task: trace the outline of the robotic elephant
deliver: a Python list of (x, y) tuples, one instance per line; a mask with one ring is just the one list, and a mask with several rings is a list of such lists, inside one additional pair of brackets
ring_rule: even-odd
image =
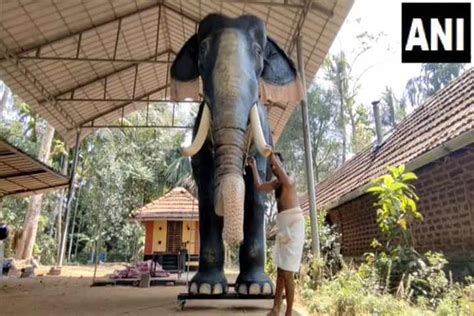
[(267, 178), (267, 157), (271, 154), (272, 137), (263, 101), (281, 102), (286, 103), (299, 101), (302, 95), (301, 86), (294, 64), (277, 44), (267, 36), (264, 23), (256, 17), (248, 15), (232, 18), (212, 13), (202, 20), (197, 33), (190, 38), (180, 50), (171, 68), (172, 85), (171, 89), (172, 99), (181, 100), (187, 97), (196, 98), (199, 92), (199, 77), (201, 78), (204, 98), (197, 116), (191, 146), (183, 150), (184, 155), (192, 156), (193, 173), (198, 189), (200, 230), (200, 255), (198, 272), (190, 282), (189, 293), (222, 294), (228, 291), (227, 281), (223, 271), (224, 257), (224, 241), (230, 245), (239, 245), (240, 273), (236, 282), (236, 292), (245, 295), (272, 294), (273, 288), (272, 283), (264, 273), (265, 255), (264, 215), (266, 206), (264, 193), (255, 192), (250, 169), (245, 171), (245, 159), (248, 154), (255, 155), (261, 179)]

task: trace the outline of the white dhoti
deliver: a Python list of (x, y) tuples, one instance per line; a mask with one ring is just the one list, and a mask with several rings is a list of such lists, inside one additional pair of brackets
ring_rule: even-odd
[(285, 271), (298, 272), (301, 264), (304, 242), (304, 236), (305, 232), (304, 225), (304, 217), (299, 206), (291, 209), (283, 211), (277, 214), (276, 221), (277, 230), (276, 243), (272, 253), (277, 267)]

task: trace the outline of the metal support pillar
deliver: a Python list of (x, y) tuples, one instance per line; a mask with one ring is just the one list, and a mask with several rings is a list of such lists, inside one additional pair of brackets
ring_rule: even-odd
[(4, 249), (5, 249), (4, 242), (3, 240), (0, 240), (0, 279), (2, 279), (3, 275), (4, 255), (5, 257), (4, 252), (5, 254)]
[(308, 193), (310, 211), (310, 215), (312, 244), (312, 251), (316, 258), (320, 258), (320, 245), (318, 223), (316, 204), (316, 199), (314, 177), (312, 152), (310, 140), (311, 136), (309, 126), (306, 85), (305, 78), (304, 64), (302, 50), (302, 35), (298, 35), (296, 44), (297, 48), (297, 57), (299, 74), (301, 78), (303, 87), (303, 100), (301, 101), (301, 105), (303, 124), (303, 132), (304, 140), (305, 158)]
[(64, 258), (66, 245), (68, 229), (70, 214), (72, 203), (73, 198), (74, 200), (74, 186), (78, 161), (78, 159), (80, 148), (79, 141), (80, 143), (80, 134), (81, 130), (79, 129), (76, 136), (76, 145), (75, 147), (73, 163), (71, 171), (71, 178), (69, 183), (67, 199), (66, 206), (66, 214), (64, 226), (63, 233), (61, 237), (60, 254), (58, 266), (62, 267), (63, 262)]

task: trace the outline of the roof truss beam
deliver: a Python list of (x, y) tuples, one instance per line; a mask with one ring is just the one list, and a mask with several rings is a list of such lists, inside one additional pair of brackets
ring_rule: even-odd
[[(58, 98), (57, 101), (60, 102), (96, 102), (111, 103), (115, 102), (146, 103), (172, 103), (174, 102), (166, 99), (145, 99), (141, 98), (123, 99), (108, 99), (86, 98), (78, 98), (72, 99), (62, 98)], [(179, 103), (199, 103), (199, 101), (179, 101)]]
[[(105, 82), (107, 79), (109, 77), (117, 74), (137, 67), (140, 63), (133, 63), (126, 66), (117, 69), (104, 75), (100, 76), (69, 89), (61, 92), (54, 96), (53, 97), (57, 99), (64, 95), (71, 94), (71, 98), (69, 101), (74, 99), (74, 92), (77, 90), (98, 82)], [(151, 61), (158, 57), (168, 54), (169, 55), (174, 52), (167, 50), (160, 53), (159, 51), (157, 55), (149, 56), (151, 57), (146, 59)], [(47, 100), (41, 100), (38, 104), (43, 104), (47, 102)]]
[[(21, 56), (21, 59), (31, 59), (35, 60), (40, 58), (42, 48), (58, 43), (65, 40), (77, 37), (77, 43), (76, 58), (72, 58), (72, 60), (79, 60), (80, 49), (83, 33), (85, 33), (112, 23), (117, 23), (117, 35), (115, 45), (114, 56), (117, 50), (118, 38), (121, 28), (122, 20), (126, 18), (155, 8), (160, 7), (158, 18), (158, 23), (161, 19), (161, 7), (169, 10), (196, 24), (200, 22), (200, 18), (192, 16), (169, 4), (164, 3), (164, 0), (156, 0), (159, 2), (141, 9), (107, 21), (98, 24), (79, 31), (60, 36), (47, 42), (26, 48), (16, 53), (18, 55), (23, 55), (34, 52), (35, 56)], [(6, 61), (5, 57), (0, 58), (0, 63)], [(89, 61), (102, 61), (101, 59), (92, 59)], [(71, 60), (68, 58), (63, 58), (57, 60)], [(48, 57), (46, 58), (43, 57), (44, 60), (49, 59)], [(87, 58), (83, 58), (81, 59), (90, 60)], [(115, 62), (115, 58), (111, 60)], [(108, 61), (110, 60), (103, 60)]]
[[(279, 7), (283, 6), (289, 8), (305, 9), (305, 1), (303, 0), (299, 3), (292, 1), (291, 3), (287, 0), (278, 1), (268, 0), (267, 1), (263, 0), (220, 0), (220, 2), (235, 3), (239, 3), (253, 5), (261, 5), (269, 7)], [(327, 17), (332, 17), (334, 14), (333, 10), (331, 10), (320, 4), (316, 2), (317, 3), (311, 3), (310, 10), (317, 11), (319, 12)]]
[(4, 58), (14, 65), (19, 72), (23, 75), (44, 98), (44, 103), (48, 103), (52, 105), (63, 117), (69, 123), (75, 127), (75, 121), (70, 117), (68, 113), (58, 106), (57, 102), (54, 96), (52, 96), (35, 76), (31, 72), (19, 59), (17, 55), (10, 51), (3, 41), (0, 38), (0, 54), (4, 56)]
[(138, 10), (103, 22), (90, 27), (88, 27), (78, 31), (59, 36), (47, 42), (38, 45), (34, 45), (26, 48), (16, 53), (17, 54), (21, 54), (33, 52), (37, 54), (41, 51), (42, 48), (74, 37), (78, 37), (78, 41), (79, 43), (83, 33), (85, 33), (112, 23), (122, 23), (118, 22), (125, 18), (148, 11), (161, 5), (165, 0), (156, 0), (158, 2)]
[(89, 129), (110, 128), (115, 129), (133, 128), (140, 129), (149, 128), (170, 129), (193, 129), (193, 126), (177, 125), (153, 125), (155, 124), (147, 125), (115, 125), (111, 124), (113, 125), (104, 125), (84, 126), (80, 128), (85, 129)]
[[(81, 128), (89, 126), (90, 127), (94, 126), (94, 121), (104, 116), (119, 110), (122, 110), (122, 118), (123, 120), (125, 106), (126, 107), (134, 102), (128, 101), (127, 101), (123, 103), (106, 111), (95, 116), (81, 123)], [(156, 93), (160, 92), (168, 88), (169, 84), (168, 83), (154, 90), (137, 97), (137, 99), (141, 100), (147, 98), (152, 95)]]
[(302, 7), (301, 6), (301, 11), (293, 37), (289, 45), (288, 51), (289, 55), (291, 55), (296, 45), (296, 41), (301, 32), (302, 29), (307, 16), (313, 4), (313, 0), (307, 0), (306, 2), (303, 0), (304, 3)]
[(123, 63), (146, 64), (167, 64), (168, 61), (155, 60), (145, 59), (119, 59), (115, 58), (111, 59), (103, 58), (92, 58), (70, 57), (63, 57), (41, 56), (18, 56), (18, 60), (24, 60), (47, 61), (66, 61), (89, 62), (98, 62), (119, 63)]

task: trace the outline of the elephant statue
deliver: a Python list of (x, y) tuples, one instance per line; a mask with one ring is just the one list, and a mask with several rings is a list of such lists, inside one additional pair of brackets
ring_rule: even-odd
[(273, 293), (273, 285), (264, 271), (265, 253), (264, 217), (266, 205), (265, 194), (255, 191), (250, 168), (245, 167), (246, 156), (255, 156), (258, 170), (262, 179), (266, 179), (270, 174), (266, 157), (272, 153), (272, 137), (266, 110), (263, 103), (269, 100), (285, 104), (299, 101), (302, 96), (301, 84), (294, 64), (277, 44), (266, 35), (265, 25), (259, 18), (249, 15), (231, 18), (218, 14), (210, 14), (200, 22), (197, 33), (188, 39), (177, 55), (171, 67), (171, 98), (178, 101), (187, 98), (197, 98), (200, 92), (199, 77), (202, 82), (202, 102), (195, 121), (192, 144), (183, 150), (184, 155), (191, 156), (193, 173), (198, 189), (199, 211), (200, 252), (198, 273), (191, 280), (188, 290), (193, 294), (222, 294), (228, 292), (228, 284), (223, 270), (224, 260), (224, 240), (228, 245), (239, 246), (239, 256), (240, 272), (236, 281), (235, 291), (243, 295), (261, 295)]

